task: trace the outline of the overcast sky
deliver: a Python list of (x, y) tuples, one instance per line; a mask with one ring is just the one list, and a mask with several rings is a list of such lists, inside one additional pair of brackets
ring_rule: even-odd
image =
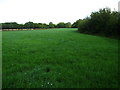
[(56, 23), (61, 22), (70, 22), (72, 23), (79, 19), (82, 19), (90, 15), (91, 13), (92, 12), (97, 11), (101, 8), (108, 7), (110, 7), (112, 11), (113, 10), (115, 9), (117, 12), (118, 8), (118, 1), (120, 1), (120, 0), (0, 0), (0, 23), (7, 22), (13, 22), (24, 23), (30, 21), (32, 21), (36, 23), (42, 22), (40, 23), (47, 23), (52, 22), (56, 24)]

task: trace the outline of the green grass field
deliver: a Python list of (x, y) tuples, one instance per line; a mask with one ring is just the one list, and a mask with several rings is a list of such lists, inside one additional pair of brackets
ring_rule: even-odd
[(117, 88), (118, 86), (118, 80), (117, 82), (118, 77), (117, 73), (118, 73), (118, 40), (103, 37), (81, 34), (77, 32), (77, 29), (66, 29), (62, 28), (64, 29), (55, 29), (43, 30), (21, 31), (4, 31), (2, 32), (3, 38), (2, 43), (3, 69), (3, 73), (2, 71), (3, 79), (3, 88)]
[[(2, 87), (2, 31), (0, 31), (0, 90)], [(0, 30), (1, 30), (1, 29), (0, 28)]]

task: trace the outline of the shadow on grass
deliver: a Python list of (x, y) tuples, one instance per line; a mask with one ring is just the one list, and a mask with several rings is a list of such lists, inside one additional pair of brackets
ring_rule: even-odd
[(70, 32), (73, 32), (81, 34), (84, 34), (88, 35), (101, 37), (106, 38), (112, 39), (119, 40), (120, 38), (116, 36), (117, 37), (114, 37), (110, 36), (112, 37), (103, 35), (97, 34), (92, 34), (86, 33), (82, 33), (78, 30), (74, 30)]

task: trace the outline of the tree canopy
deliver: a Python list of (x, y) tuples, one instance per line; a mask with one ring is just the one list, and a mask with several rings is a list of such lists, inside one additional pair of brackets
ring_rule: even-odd
[(120, 13), (119, 13), (116, 11), (112, 11), (108, 8), (103, 8), (105, 9), (101, 9), (97, 12), (92, 12), (90, 16), (90, 17), (83, 19), (81, 23), (80, 21), (78, 28), (79, 32), (83, 33), (94, 34), (107, 36), (112, 37), (118, 37), (119, 30), (118, 32), (120, 25)]

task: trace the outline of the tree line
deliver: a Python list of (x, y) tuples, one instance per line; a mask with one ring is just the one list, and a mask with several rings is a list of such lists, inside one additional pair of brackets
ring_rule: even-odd
[(57, 24), (53, 24), (51, 21), (49, 24), (43, 23), (35, 23), (28, 21), (30, 22), (26, 22), (25, 24), (19, 24), (16, 22), (10, 22), (2, 23), (2, 27), (3, 31), (5, 29), (41, 29), (54, 28), (71, 28), (72, 24), (69, 22), (67, 23), (61, 22)]
[(92, 12), (90, 16), (83, 19), (80, 19), (76, 21), (72, 24), (69, 22), (67, 23), (61, 22), (57, 24), (53, 24), (51, 21), (49, 24), (43, 23), (37, 23), (29, 22), (31, 21), (24, 23), (26, 24), (19, 24), (15, 22), (3, 23), (2, 22), (2, 27), (3, 31), (5, 29), (40, 29), (55, 28), (78, 28), (78, 31), (81, 33), (83, 33), (95, 35), (99, 35), (111, 37), (117, 37), (118, 39), (119, 35), (120, 19), (120, 13), (116, 11), (111, 11), (110, 8), (103, 8), (98, 11), (94, 12)]
[(82, 20), (80, 19), (75, 22), (74, 26), (77, 27), (78, 27), (78, 31), (81, 33), (83, 33), (95, 35), (100, 35), (109, 37), (113, 37), (118, 38), (119, 36), (120, 31), (119, 33), (120, 23), (120, 13), (116, 11), (111, 11), (110, 8), (103, 8), (96, 12), (92, 12), (90, 16), (85, 18)]

